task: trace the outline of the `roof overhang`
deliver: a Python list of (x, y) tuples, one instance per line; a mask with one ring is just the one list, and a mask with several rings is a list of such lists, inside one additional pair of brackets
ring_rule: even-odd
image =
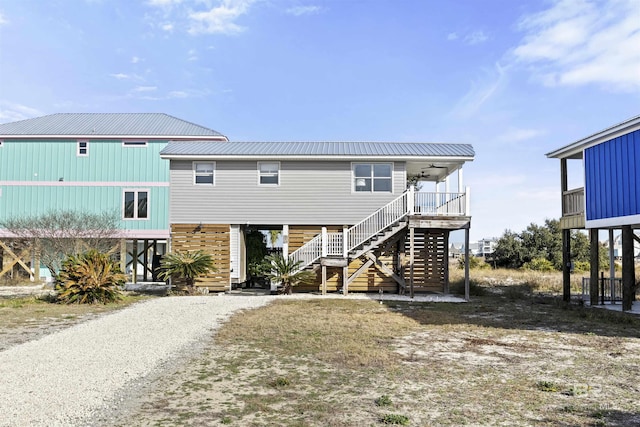
[(640, 129), (640, 116), (637, 116), (580, 140), (556, 150), (546, 154), (547, 158), (570, 159), (582, 159), (583, 151), (588, 148)]
[(191, 141), (196, 140), (219, 141), (228, 141), (228, 138), (222, 135), (209, 136), (193, 135), (195, 136), (175, 135), (109, 135), (87, 134), (64, 135), (54, 134), (13, 135), (9, 134), (0, 134), (0, 139), (6, 139), (37, 140), (46, 139), (69, 140), (69, 139), (78, 140), (93, 139), (91, 140), (106, 139), (141, 140), (155, 140), (160, 139), (170, 141)]
[(468, 161), (472, 161), (475, 157), (461, 156), (398, 156), (358, 155), (289, 155), (267, 154), (243, 155), (217, 155), (213, 154), (209, 155), (177, 154), (161, 154), (161, 158), (172, 160), (272, 160), (276, 157), (280, 160), (313, 161), (315, 160), (328, 161), (408, 161), (434, 162), (438, 163), (449, 162), (463, 163)]

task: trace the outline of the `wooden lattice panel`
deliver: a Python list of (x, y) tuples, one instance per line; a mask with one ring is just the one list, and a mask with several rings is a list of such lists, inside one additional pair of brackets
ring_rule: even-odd
[(197, 286), (202, 287), (206, 287), (212, 291), (224, 291), (229, 289), (230, 283), (230, 226), (226, 224), (171, 224), (171, 249), (173, 252), (180, 251), (187, 251), (202, 250), (212, 255), (217, 271), (198, 279)]
[[(447, 231), (439, 230), (432, 230), (416, 229), (414, 233), (414, 290), (419, 291), (428, 291), (443, 292), (445, 287), (447, 262)], [(406, 261), (408, 264), (410, 249), (410, 242), (407, 238), (405, 247), (406, 255)], [(405, 279), (408, 286), (410, 278), (410, 269), (407, 263), (405, 270)]]

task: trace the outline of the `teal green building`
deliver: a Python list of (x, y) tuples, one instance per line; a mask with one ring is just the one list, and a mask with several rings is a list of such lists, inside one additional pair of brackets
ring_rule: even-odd
[[(215, 131), (166, 114), (152, 113), (73, 113), (69, 114), (54, 114), (0, 125), (0, 220), (41, 215), (53, 211), (71, 210), (92, 213), (111, 213), (118, 216), (122, 242), (127, 244), (127, 263), (138, 273), (131, 278), (142, 275), (142, 279), (148, 279), (150, 262), (154, 255), (164, 253), (169, 235), (169, 161), (160, 158), (160, 152), (169, 141), (228, 141), (225, 136)], [(0, 277), (20, 267), (18, 254), (13, 253), (6, 243), (0, 246)], [(6, 230), (0, 229), (0, 241), (6, 241), (14, 237)], [(33, 260), (25, 259), (24, 264), (33, 264)]]

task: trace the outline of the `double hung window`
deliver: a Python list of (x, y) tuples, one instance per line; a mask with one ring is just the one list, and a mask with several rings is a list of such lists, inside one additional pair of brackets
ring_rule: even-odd
[(392, 172), (393, 168), (391, 163), (357, 163), (353, 165), (353, 179), (354, 191), (359, 192), (392, 192)]

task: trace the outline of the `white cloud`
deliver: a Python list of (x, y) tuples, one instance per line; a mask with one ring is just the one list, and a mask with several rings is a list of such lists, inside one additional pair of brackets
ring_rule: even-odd
[(131, 63), (135, 64), (141, 61), (141, 59), (139, 57), (135, 56), (133, 56), (131, 60)]
[(156, 91), (158, 87), (154, 86), (138, 86), (132, 90), (135, 92), (147, 92)]
[(6, 123), (7, 122), (17, 121), (35, 117), (44, 115), (44, 113), (37, 109), (23, 105), (10, 102), (2, 100), (0, 103), (0, 122)]
[(506, 69), (496, 62), (494, 69), (486, 71), (486, 77), (478, 81), (472, 82), (470, 89), (457, 104), (454, 108), (451, 114), (457, 117), (464, 118), (468, 118), (472, 116), (502, 88), (506, 81)]
[(174, 28), (174, 24), (172, 23), (165, 23), (160, 26), (160, 27), (163, 31), (172, 32)]
[(290, 15), (297, 16), (317, 14), (323, 11), (320, 6), (309, 6), (297, 6), (288, 8), (285, 12)]
[(169, 91), (168, 97), (169, 99), (174, 98), (186, 98), (190, 97), (189, 93), (185, 91), (171, 91), (170, 93)]
[(198, 58), (197, 51), (194, 49), (190, 49), (187, 54), (188, 60), (189, 61), (194, 61), (198, 60)]
[(513, 51), (516, 61), (530, 65), (535, 77), (548, 86), (599, 84), (611, 89), (626, 91), (640, 91), (640, 0), (622, 0), (602, 2), (595, 0), (556, 0), (550, 8), (536, 14), (523, 17), (517, 27), (525, 33), (523, 40)]
[(4, 15), (1, 11), (0, 13), (0, 26), (1, 26), (8, 23), (8, 22), (4, 16)]
[(242, 32), (245, 28), (235, 23), (238, 18), (247, 13), (254, 0), (222, 0), (218, 6), (206, 11), (190, 13), (191, 25), (189, 29), (189, 33), (194, 34), (236, 34)]
[(115, 73), (111, 74), (110, 75), (110, 76), (116, 79), (121, 80), (143, 80), (141, 77), (135, 74)]
[(471, 45), (479, 44), (485, 42), (489, 37), (482, 31), (475, 31), (469, 34), (464, 38), (465, 42)]
[(545, 134), (543, 130), (533, 129), (511, 128), (497, 138), (498, 141), (503, 142), (519, 142), (531, 139)]
[(451, 40), (457, 40), (459, 37), (457, 33), (453, 32), (447, 35), (447, 40), (453, 41)]
[(148, 0), (147, 3), (148, 4), (152, 6), (167, 7), (168, 7), (182, 3), (182, 0)]

